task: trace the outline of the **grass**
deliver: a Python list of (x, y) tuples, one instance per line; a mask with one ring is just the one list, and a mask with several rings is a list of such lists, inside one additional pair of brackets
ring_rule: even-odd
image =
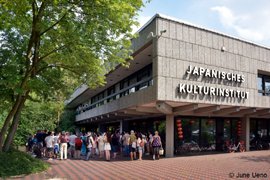
[(4, 178), (6, 177), (22, 175), (26, 174), (37, 173), (45, 170), (49, 168), (49, 164), (42, 161), (38, 159), (36, 159), (25, 153), (17, 150), (11, 150), (13, 151), (0, 153), (0, 178)]

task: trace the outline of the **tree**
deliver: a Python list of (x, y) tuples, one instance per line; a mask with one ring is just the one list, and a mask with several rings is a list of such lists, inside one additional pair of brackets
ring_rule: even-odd
[(74, 122), (75, 116), (75, 111), (73, 110), (68, 109), (64, 109), (64, 110), (59, 119), (59, 123), (57, 129), (59, 132), (65, 130), (63, 131), (74, 132), (76, 131), (75, 120)]
[[(86, 83), (91, 87), (104, 84), (104, 75), (113, 65), (126, 62), (125, 59), (129, 58), (130, 50), (131, 26), (136, 24), (136, 16), (138, 11), (143, 5), (142, 0), (118, 0), (114, 1), (102, 0), (2, 0), (0, 6), (0, 17), (1, 21), (0, 30), (0, 83), (1, 101), (9, 105), (6, 107), (7, 113), (0, 134), (0, 151), (4, 150), (7, 151), (13, 139), (20, 119), (20, 115), (26, 100), (33, 99), (32, 94), (36, 94), (39, 97), (48, 98), (56, 96), (55, 92), (60, 90), (64, 92), (69, 86), (76, 86), (76, 83)], [(72, 81), (76, 79), (79, 81)]]
[(39, 130), (45, 130), (45, 129), (49, 131), (55, 130), (55, 129), (58, 124), (58, 116), (59, 106), (64, 103), (63, 102), (55, 101), (46, 102), (46, 101), (37, 102), (27, 101), (25, 105), (25, 107), (22, 111), (20, 121), (14, 140), (14, 144), (19, 145), (25, 144), (27, 139), (29, 136), (34, 134)]

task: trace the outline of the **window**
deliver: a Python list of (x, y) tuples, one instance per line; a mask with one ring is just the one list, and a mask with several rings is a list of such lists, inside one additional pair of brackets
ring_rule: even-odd
[[(137, 77), (137, 82), (139, 82), (145, 80), (150, 77), (152, 76), (152, 67), (150, 66), (148, 66), (146, 67), (140, 71), (138, 72)], [(149, 81), (148, 81), (146, 82), (145, 82), (141, 84), (136, 87), (136, 91), (139, 90), (146, 88), (151, 85)]]
[[(84, 109), (88, 110), (102, 105), (107, 102), (110, 102), (119, 98), (130, 94), (153, 85), (153, 80), (151, 79), (152, 75), (152, 64), (150, 64), (125, 78), (119, 82), (113, 85), (107, 89), (94, 96), (91, 98), (91, 102), (89, 102), (87, 107)], [(120, 90), (121, 92), (118, 91)]]
[[(99, 101), (100, 100), (104, 98), (104, 91), (91, 98), (91, 102), (92, 104)], [(102, 101), (100, 102), (93, 107), (96, 107), (104, 104), (104, 101)]]
[(215, 149), (216, 127), (216, 123), (215, 119), (202, 119), (201, 122), (201, 143), (200, 143), (202, 148), (206, 150), (213, 150)]
[(270, 76), (259, 74), (257, 78), (257, 84), (258, 92), (260, 95), (269, 96), (270, 96)]
[[(108, 88), (107, 92), (107, 96), (110, 96), (115, 93), (115, 85), (111, 86), (110, 88)], [(116, 96), (114, 96), (109, 98), (108, 97), (107, 102), (108, 102), (112, 101), (116, 99)]]
[[(124, 80), (120, 82), (120, 90), (127, 88), (129, 85), (129, 79), (127, 78), (128, 79), (124, 79)], [(125, 96), (129, 94), (129, 90), (127, 90), (123, 92), (120, 94), (120, 97)]]

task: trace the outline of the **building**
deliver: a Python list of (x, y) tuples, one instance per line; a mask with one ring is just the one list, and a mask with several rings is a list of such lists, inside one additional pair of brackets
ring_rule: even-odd
[(103, 132), (108, 128), (120, 128), (120, 130), (128, 131), (132, 129), (139, 131), (152, 131), (157, 129), (161, 132), (163, 140), (166, 144), (165, 152), (167, 157), (173, 156), (185, 142), (197, 143), (203, 150), (222, 150), (225, 141), (231, 140), (244, 141), (247, 150), (252, 148), (250, 142), (254, 137), (259, 136), (269, 140), (270, 130), (270, 49), (262, 46), (220, 33), (183, 22), (160, 14), (157, 14), (139, 30), (139, 37), (132, 40), (132, 44), (134, 60), (130, 61), (130, 68), (120, 66), (106, 76), (107, 82), (106, 86), (88, 90), (87, 86), (80, 86), (66, 103), (67, 107), (77, 109), (76, 122), (79, 126), (87, 128), (97, 128)]

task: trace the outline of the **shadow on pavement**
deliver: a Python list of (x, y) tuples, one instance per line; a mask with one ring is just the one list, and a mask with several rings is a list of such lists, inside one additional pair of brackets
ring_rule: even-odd
[(270, 156), (241, 156), (243, 157), (238, 157), (239, 159), (249, 161), (256, 162), (260, 163), (258, 162), (266, 162), (270, 164)]

